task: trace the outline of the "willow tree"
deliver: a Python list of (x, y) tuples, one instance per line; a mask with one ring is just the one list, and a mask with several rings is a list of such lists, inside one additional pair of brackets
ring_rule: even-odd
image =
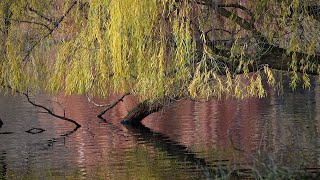
[[(257, 0), (253, 1), (211, 0), (62, 0), (1, 0), (0, 5), (1, 52), (0, 57), (0, 80), (4, 91), (8, 90), (31, 91), (44, 90), (50, 93), (82, 94), (105, 97), (113, 93), (129, 93), (138, 96), (142, 102), (138, 107), (131, 111), (125, 119), (129, 121), (139, 121), (149, 114), (160, 109), (162, 105), (173, 100), (189, 97), (194, 99), (263, 97), (267, 95), (265, 86), (281, 87), (281, 80), (277, 74), (287, 73), (291, 78), (290, 86), (295, 89), (299, 80), (306, 89), (310, 87), (309, 74), (319, 75), (320, 69), (319, 59), (320, 51), (320, 5), (318, 1), (300, 0)], [(263, 79), (267, 79), (267, 85), (263, 84)]]

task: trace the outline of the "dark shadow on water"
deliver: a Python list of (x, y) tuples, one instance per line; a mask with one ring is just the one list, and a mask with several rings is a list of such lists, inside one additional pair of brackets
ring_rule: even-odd
[[(194, 166), (189, 166), (189, 170), (194, 171), (202, 172), (203, 176), (207, 179), (215, 179), (219, 178), (236, 179), (241, 178), (237, 172), (243, 171), (247, 171), (247, 169), (240, 170), (238, 169), (235, 170), (231, 168), (220, 164), (223, 163), (227, 164), (230, 160), (218, 160), (216, 161), (218, 165), (211, 165), (203, 158), (198, 157), (194, 152), (190, 151), (188, 147), (177, 142), (169, 139), (166, 135), (156, 132), (155, 132), (141, 123), (132, 125), (128, 124), (123, 124), (124, 128), (125, 126), (129, 132), (136, 140), (136, 141), (151, 145), (160, 151), (165, 152), (171, 157), (172, 157), (183, 163), (189, 163)], [(102, 117), (98, 117), (102, 122), (107, 124), (115, 129), (121, 131), (119, 128)], [(242, 176), (242, 179), (248, 176)]]
[[(131, 126), (133, 125), (124, 125), (129, 131), (135, 137), (138, 142), (142, 142), (145, 144), (149, 144), (161, 151), (166, 152), (170, 156), (175, 158), (181, 162), (186, 162), (190, 163), (194, 165), (196, 171), (202, 172), (206, 179), (253, 179), (256, 177), (264, 179), (268, 177), (262, 176), (256, 176), (254, 172), (255, 167), (251, 167), (254, 169), (248, 169), (242, 166), (228, 167), (228, 165), (221, 165), (221, 162), (226, 164), (231, 161), (227, 159), (223, 160), (216, 160), (218, 165), (209, 165), (207, 161), (203, 158), (199, 158), (196, 153), (190, 151), (188, 147), (177, 142), (169, 139), (166, 135), (156, 132), (142, 124)], [(299, 179), (320, 179), (320, 172), (318, 168), (309, 168), (307, 169), (302, 169), (296, 172), (288, 172), (283, 175), (285, 176), (280, 176), (281, 174), (278, 175), (281, 177), (291, 177)]]
[(0, 132), (0, 135), (13, 134), (13, 132)]
[[(144, 143), (150, 144), (159, 150), (165, 152), (170, 156), (174, 157), (179, 161), (184, 163), (187, 162), (193, 164), (194, 170), (204, 173), (203, 174), (206, 179), (214, 179), (219, 177), (226, 178), (235, 175), (228, 167), (221, 165), (211, 166), (207, 163), (205, 159), (197, 157), (195, 153), (189, 150), (186, 146), (182, 145), (178, 142), (171, 140), (163, 134), (154, 131), (147, 127), (142, 124), (134, 125), (135, 126), (129, 125), (124, 125), (132, 134), (138, 141), (142, 141)], [(222, 162), (226, 163), (230, 160), (218, 160), (217, 163)]]

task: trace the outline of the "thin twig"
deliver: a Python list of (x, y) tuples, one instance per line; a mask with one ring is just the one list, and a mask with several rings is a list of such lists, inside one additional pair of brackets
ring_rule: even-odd
[(103, 115), (109, 110), (116, 106), (119, 102), (122, 102), (124, 97), (130, 94), (131, 93), (127, 93), (125, 94), (116, 101), (108, 106), (105, 110), (100, 113), (97, 117), (101, 118), (102, 116)]
[(216, 29), (211, 29), (205, 32), (206, 36), (209, 32), (214, 31), (222, 31), (226, 32), (230, 34), (236, 34), (234, 33), (229, 31), (229, 30), (218, 28), (214, 28)]
[(13, 21), (20, 23), (25, 23), (39, 25), (44, 27), (51, 31), (53, 29), (51, 28), (47, 25), (40, 22), (37, 22), (25, 20), (21, 20), (17, 19), (7, 18), (8, 20)]
[(38, 11), (34, 9), (31, 7), (29, 7), (28, 10), (29, 10), (37, 15), (42, 18), (51, 23), (54, 21), (52, 19), (47, 17)]
[(225, 7), (226, 8), (231, 7), (240, 9), (244, 11), (249, 15), (252, 17), (254, 17), (254, 15), (250, 10), (243, 6), (237, 3), (233, 4), (218, 4), (218, 7)]
[(109, 104), (100, 104), (96, 103), (90, 98), (88, 94), (86, 94), (86, 96), (88, 100), (88, 102), (89, 102), (98, 107), (106, 107), (111, 105)]

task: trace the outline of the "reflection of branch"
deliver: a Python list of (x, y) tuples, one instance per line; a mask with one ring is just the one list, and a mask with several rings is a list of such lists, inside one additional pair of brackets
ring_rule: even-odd
[(123, 101), (123, 98), (131, 93), (127, 93), (125, 94), (116, 101), (108, 106), (105, 110), (100, 113), (97, 117), (101, 118), (102, 116), (103, 115), (109, 110), (116, 106), (119, 102)]
[(81, 126), (78, 126), (76, 127), (72, 130), (71, 130), (66, 133), (60, 136), (62, 137), (66, 137), (72, 134), (77, 131), (80, 127)]
[[(142, 124), (133, 126), (127, 125), (125, 126), (132, 134), (135, 137), (140, 141), (141, 141), (145, 144), (150, 144), (161, 151), (165, 151), (167, 153), (172, 157), (174, 157), (180, 161), (185, 162), (189, 162), (196, 166), (197, 170), (201, 170), (203, 172), (207, 179), (211, 179), (214, 177), (222, 177), (232, 175), (233, 171), (231, 171), (223, 167), (219, 167), (219, 165), (214, 165), (216, 166), (214, 169), (209, 166), (205, 159), (197, 157), (197, 156), (194, 152), (190, 151), (188, 147), (182, 145), (178, 142), (171, 140), (163, 134), (154, 132), (149, 128)], [(218, 164), (222, 162), (228, 163), (230, 161), (226, 159), (227, 160), (217, 160)]]
[(233, 149), (240, 152), (244, 152), (246, 151), (235, 146), (233, 139), (230, 134), (229, 136), (230, 142)]
[(75, 132), (79, 129), (79, 127), (75, 127), (75, 128), (69, 131), (64, 134), (60, 135), (60, 137), (56, 138), (52, 138), (46, 141), (46, 148), (53, 146), (54, 143), (62, 139), (64, 142), (65, 145), (65, 137), (67, 137), (74, 133)]
[(99, 117), (98, 117), (102, 122), (103, 120), (103, 124), (104, 122), (108, 127), (109, 128), (113, 131), (114, 131), (114, 133), (120, 136), (126, 137), (126, 138), (128, 137), (124, 134), (125, 132), (119, 128), (119, 127), (115, 125), (111, 122), (110, 122), (101, 116)]

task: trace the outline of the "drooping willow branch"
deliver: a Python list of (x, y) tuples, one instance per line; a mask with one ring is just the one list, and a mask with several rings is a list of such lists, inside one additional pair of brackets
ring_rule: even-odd
[(99, 104), (95, 102), (90, 98), (88, 94), (86, 94), (88, 102), (89, 102), (98, 107), (106, 107), (111, 105), (109, 104)]
[(47, 38), (58, 28), (61, 23), (70, 12), (73, 7), (77, 4), (77, 0), (74, 0), (64, 14), (55, 22), (54, 23), (54, 28), (53, 28), (46, 34), (35, 43), (31, 47), (27, 52), (27, 53), (23, 60), (25, 61), (29, 57), (31, 53), (34, 49), (35, 47), (39, 45), (41, 41)]
[[(231, 7), (240, 8), (244, 9), (245, 8), (238, 5), (234, 4), (225, 5), (219, 4), (217, 0), (197, 0), (195, 1), (190, 1), (190, 2), (210, 7), (214, 11), (223, 17), (230, 19), (232, 21), (238, 25), (243, 29), (247, 31), (252, 33), (253, 37), (257, 39), (260, 44), (259, 46), (266, 52), (257, 59), (258, 64), (262, 64), (266, 65), (267, 64), (270, 68), (280, 70), (291, 70), (288, 64), (292, 61), (292, 54), (296, 55), (297, 59), (308, 59), (313, 62), (316, 62), (316, 64), (319, 64), (320, 58), (320, 54), (314, 54), (312, 57), (307, 54), (308, 53), (295, 51), (289, 54), (287, 53), (287, 49), (272, 44), (267, 40), (266, 36), (261, 33), (255, 26), (254, 22), (249, 21), (241, 17), (230, 11), (226, 10), (226, 8)], [(318, 75), (320, 73), (315, 69), (308, 70), (304, 71), (298, 68), (297, 72), (301, 72), (310, 74), (314, 74)], [(217, 53), (220, 53), (220, 50), (216, 48), (212, 42), (207, 41), (208, 45)], [(282, 59), (283, 61), (279, 63), (278, 59)]]
[(97, 117), (101, 118), (102, 116), (103, 115), (109, 110), (116, 106), (118, 103), (123, 101), (124, 97), (130, 94), (131, 93), (127, 93), (125, 94), (116, 101), (108, 106), (105, 110), (100, 113)]

